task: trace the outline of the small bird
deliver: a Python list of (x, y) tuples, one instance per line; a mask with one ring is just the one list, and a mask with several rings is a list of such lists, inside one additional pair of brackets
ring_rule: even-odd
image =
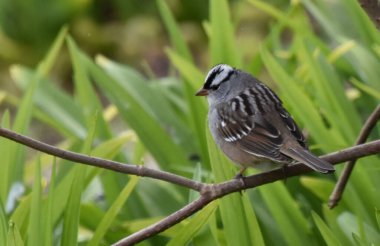
[(242, 167), (238, 175), (241, 176), (247, 166), (266, 170), (278, 166), (286, 166), (299, 162), (320, 173), (329, 173), (335, 171), (333, 165), (315, 156), (309, 151), (304, 137), (294, 120), (283, 106), (281, 100), (271, 89), (249, 74), (225, 64), (220, 64), (213, 67), (208, 73), (203, 87), (197, 92), (195, 96), (207, 96), (209, 105), (208, 120), (210, 130), (216, 143), (231, 160)]

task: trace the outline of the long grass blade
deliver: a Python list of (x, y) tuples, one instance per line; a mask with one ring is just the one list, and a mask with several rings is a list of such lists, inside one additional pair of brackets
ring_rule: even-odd
[(7, 235), (7, 246), (22, 246), (24, 245), (24, 241), (21, 236), (20, 232), (17, 226), (14, 222), (10, 221), (9, 224), (9, 229)]
[[(227, 245), (251, 245), (250, 233), (247, 220), (252, 218), (247, 218), (245, 213), (244, 208), (243, 202), (240, 194), (235, 193), (228, 196), (221, 198), (219, 202), (219, 207), (223, 224), (223, 231), (225, 234), (225, 238), (227, 242)], [(227, 180), (233, 177), (236, 170), (233, 168), (233, 164), (220, 152), (213, 140), (209, 131), (207, 131), (207, 137), (209, 149), (212, 171), (215, 176), (215, 182), (221, 182)]]
[[(77, 243), (78, 238), (78, 234), (80, 211), (80, 206), (82, 193), (85, 186), (85, 181), (87, 166), (81, 165), (74, 168), (74, 175), (69, 192), (69, 196), (67, 202), (66, 209), (64, 215), (64, 219), (62, 237), (61, 244), (64, 246), (73, 245)], [(95, 114), (91, 123), (88, 135), (83, 145), (83, 152), (89, 154), (92, 146), (95, 134), (96, 127), (96, 123), (97, 115)]]
[(235, 42), (234, 37), (234, 30), (229, 9), (228, 2), (225, 0), (210, 0), (210, 12), (211, 32), (210, 41), (211, 59), (212, 65), (214, 65), (222, 63), (226, 63), (232, 66), (241, 67), (241, 62), (240, 53)]
[(28, 229), (28, 245), (37, 246), (42, 245), (43, 241), (42, 232), (42, 209), (43, 205), (41, 195), (41, 164), (39, 159), (36, 164), (37, 168), (35, 170), (34, 182), (33, 186), (31, 202), (31, 206), (29, 218)]
[[(16, 114), (12, 129), (17, 132), (21, 133), (25, 133), (29, 125), (31, 118), (32, 114), (33, 102), (33, 98), (37, 89), (42, 78), (47, 75), (53, 64), (63, 43), (67, 30), (66, 28), (62, 28), (56, 39), (44, 59), (38, 64), (36, 72), (25, 93), (18, 108), (17, 114)], [(5, 190), (8, 190), (10, 185), (15, 181), (21, 179), (21, 175), (23, 172), (23, 161), (25, 157), (24, 152), (20, 145), (12, 142), (9, 146), (8, 153), (9, 151), (8, 166), (12, 165), (12, 169), (10, 171), (8, 182), (10, 183), (6, 184)]]
[(193, 217), (191, 219), (190, 218), (188, 223), (179, 230), (176, 234), (176, 236), (171, 239), (167, 245), (168, 246), (184, 245), (188, 244), (188, 243), (205, 224), (207, 224), (210, 217), (215, 211), (218, 206), (218, 201), (213, 201), (215, 202), (210, 203)]
[(0, 245), (6, 245), (7, 241), (7, 234), (8, 228), (7, 223), (7, 217), (4, 208), (2, 200), (0, 198)]
[(320, 217), (314, 212), (312, 212), (312, 216), (318, 228), (324, 239), (326, 244), (330, 246), (335, 246), (342, 245), (339, 241), (335, 236), (334, 234), (328, 227)]
[(53, 219), (54, 201), (54, 197), (56, 182), (56, 158), (54, 158), (54, 159), (51, 172), (51, 176), (48, 195), (46, 203), (46, 212), (44, 216), (43, 227), (43, 239), (44, 245), (48, 246), (49, 245), (53, 245), (54, 223)]
[(139, 178), (135, 176), (130, 179), (128, 183), (120, 193), (118, 197), (112, 205), (108, 210), (103, 217), (96, 230), (92, 238), (87, 245), (90, 246), (95, 246), (100, 244), (104, 236), (109, 229), (112, 223), (121, 209), (123, 205), (130, 196), (135, 187), (136, 186), (139, 179)]

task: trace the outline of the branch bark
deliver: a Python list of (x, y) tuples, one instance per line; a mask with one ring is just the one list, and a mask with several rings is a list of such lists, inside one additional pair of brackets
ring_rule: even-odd
[[(114, 246), (119, 246), (132, 245), (142, 241), (167, 229), (194, 214), (212, 201), (227, 195), (231, 193), (241, 191), (247, 189), (256, 187), (295, 176), (308, 173), (313, 171), (306, 166), (301, 164), (286, 167), (286, 172), (282, 169), (278, 169), (250, 176), (244, 178), (244, 182), (238, 179), (234, 179), (223, 183), (215, 184), (205, 184), (201, 192), (201, 197), (165, 218), (160, 221), (129, 236), (118, 241)], [(335, 164), (349, 160), (375, 154), (380, 152), (380, 139), (372, 142), (352, 147), (322, 156), (321, 158), (333, 164)]]
[(165, 181), (175, 184), (198, 191), (200, 191), (203, 184), (178, 175), (158, 170), (147, 168), (141, 165), (127, 164), (122, 163), (110, 160), (103, 159), (69, 151), (58, 148), (39, 141), (4, 128), (0, 127), (0, 135), (6, 138), (47, 154), (71, 161), (102, 168), (122, 173), (135, 175), (143, 177), (148, 177)]
[(378, 29), (380, 30), (380, 4), (378, 0), (360, 0), (359, 2), (361, 6), (366, 12), (369, 17), (373, 22), (377, 28)]
[[(215, 184), (200, 183), (181, 176), (158, 170), (130, 164), (125, 164), (114, 161), (102, 159), (60, 149), (14, 132), (0, 127), (0, 135), (13, 141), (48, 154), (64, 159), (92, 166), (98, 167), (123, 173), (152, 178), (165, 181), (195, 190), (200, 192), (201, 197), (160, 221), (117, 242), (115, 245), (131, 245), (137, 243), (161, 232), (183, 220), (195, 213), (212, 201), (227, 195), (231, 193), (259, 186), (287, 178), (307, 173), (313, 171), (306, 166), (301, 164), (292, 165), (288, 167), (285, 173), (283, 169), (279, 169), (254, 175), (244, 178), (244, 182), (239, 179), (235, 179), (221, 183)], [(380, 140), (371, 142), (344, 149), (321, 157), (323, 159), (333, 164), (360, 158), (378, 153), (380, 153)]]
[[(349, 178), (352, 172), (355, 165), (356, 159), (350, 159), (352, 160), (348, 161), (341, 175), (341, 176), (336, 184), (332, 193), (329, 199), (328, 205), (330, 209), (334, 208), (337, 205), (341, 198)], [(379, 104), (373, 112), (372, 112), (370, 116), (366, 121), (360, 132), (355, 144), (357, 145), (366, 142), (366, 141), (370, 134), (372, 130), (375, 126), (377, 122), (380, 118), (380, 106)]]

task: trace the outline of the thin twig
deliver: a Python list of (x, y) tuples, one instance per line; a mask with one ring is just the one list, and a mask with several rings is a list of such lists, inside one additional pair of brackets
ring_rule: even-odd
[(207, 198), (202, 196), (196, 200), (188, 204), (181, 209), (164, 218), (164, 219), (141, 230), (137, 233), (135, 233), (117, 242), (112, 246), (117, 246), (132, 245), (142, 241), (159, 233), (165, 230), (182, 221), (203, 208), (213, 200), (216, 200), (211, 197)]
[[(338, 205), (338, 204), (341, 199), (343, 193), (353, 169), (356, 161), (356, 159), (352, 159), (347, 162), (347, 163), (341, 175), (341, 176), (336, 184), (334, 189), (331, 195), (330, 196), (328, 204), (329, 208), (331, 209)], [(375, 126), (377, 122), (380, 118), (380, 106), (379, 104), (366, 121), (360, 132), (355, 144), (357, 145), (366, 142), (366, 141), (372, 130)]]
[[(244, 178), (244, 182), (240, 182), (240, 180), (234, 179), (223, 183), (213, 184), (205, 184), (201, 192), (201, 197), (165, 218), (146, 228), (134, 233), (127, 237), (122, 239), (114, 244), (114, 246), (120, 246), (133, 245), (157, 234), (171, 227), (192, 215), (201, 209), (209, 203), (215, 200), (231, 193), (241, 191), (247, 189), (256, 187), (295, 176), (311, 172), (313, 171), (306, 166), (301, 164), (291, 166), (287, 167), (286, 172), (282, 169), (278, 169), (250, 176)], [(361, 145), (359, 145), (335, 152), (321, 157), (323, 159), (333, 164), (335, 164), (349, 160), (375, 154), (380, 152), (380, 140), (379, 140)]]
[[(200, 198), (158, 222), (119, 241), (114, 245), (132, 245), (157, 234), (176, 224), (195, 213), (212, 201), (231, 193), (259, 186), (287, 178), (307, 173), (313, 171), (306, 166), (301, 164), (290, 166), (286, 169), (286, 173), (281, 169), (273, 170), (244, 178), (244, 182), (240, 182), (240, 180), (234, 179), (223, 183), (213, 184), (202, 183), (191, 180), (181, 176), (140, 166), (128, 164), (124, 164), (117, 162), (89, 156), (73, 152), (60, 149), (14, 132), (0, 127), (0, 135), (11, 140), (40, 151), (57, 157), (75, 162), (98, 167), (123, 173), (131, 174), (144, 177), (149, 177), (160, 180), (183, 186), (200, 192)], [(375, 141), (341, 150), (321, 157), (323, 159), (334, 164), (375, 154), (380, 152), (380, 140)]]
[(198, 191), (202, 190), (202, 183), (194, 181), (190, 179), (181, 176), (166, 172), (145, 167), (140, 165), (126, 164), (110, 160), (94, 157), (61, 149), (56, 147), (22, 135), (7, 129), (0, 127), (0, 136), (1, 136), (29, 147), (54, 156), (71, 161), (115, 171), (122, 173), (135, 175), (143, 177), (148, 177), (165, 181), (185, 187)]

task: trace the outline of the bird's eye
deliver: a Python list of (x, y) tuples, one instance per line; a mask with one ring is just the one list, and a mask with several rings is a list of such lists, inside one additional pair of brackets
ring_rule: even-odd
[(218, 85), (214, 85), (209, 89), (215, 90), (213, 91), (217, 90), (220, 86), (220, 84), (216, 84)]

